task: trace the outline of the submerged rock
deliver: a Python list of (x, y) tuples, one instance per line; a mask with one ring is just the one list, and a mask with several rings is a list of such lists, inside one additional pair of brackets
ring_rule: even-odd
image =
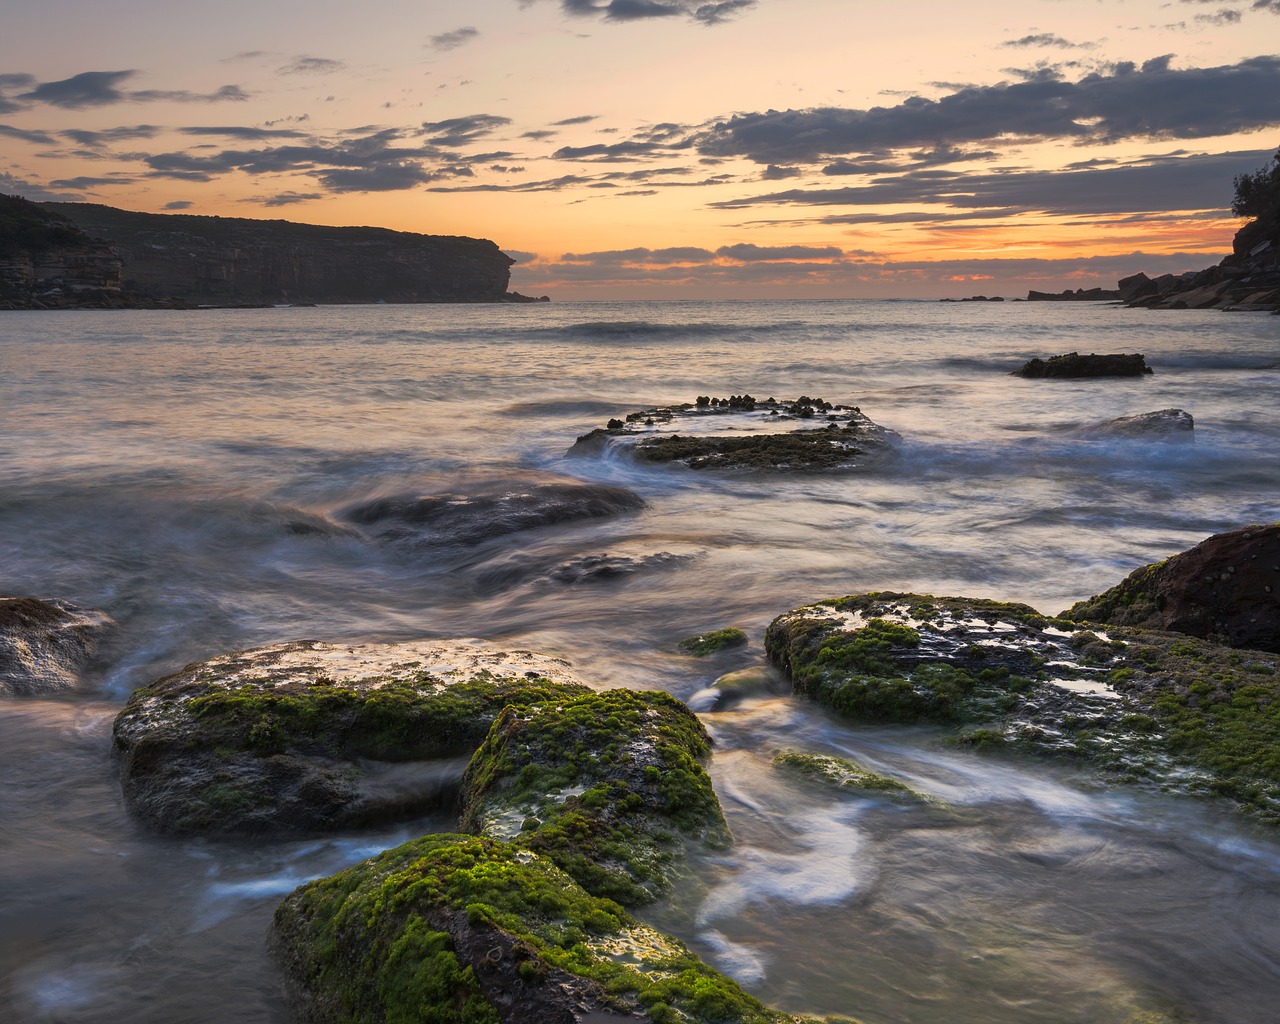
[(776, 618), (765, 635), (767, 655), (790, 677), (795, 688), (849, 718), (862, 722), (935, 723), (954, 727), (957, 742), (984, 749), (1010, 749), (1084, 761), (1118, 779), (1148, 779), (1170, 790), (1227, 796), (1272, 823), (1280, 824), (1280, 662), (1263, 651), (1234, 649), (1171, 633), (1125, 626), (1084, 629), (1068, 619), (1047, 617), (1026, 605), (886, 592), (855, 595), (806, 606)]
[(1074, 621), (1147, 627), (1173, 631), (1241, 647), (1280, 653), (1280, 523), (1263, 526), (1252, 526), (1209, 537), (1191, 549), (1166, 560), (1137, 569), (1115, 587), (1079, 603), (1061, 614)]
[(678, 646), (685, 652), (698, 657), (704, 657), (724, 649), (745, 646), (748, 641), (747, 634), (735, 626), (711, 631), (686, 638), (680, 641)]
[(544, 577), (551, 582), (577, 585), (629, 577), (651, 571), (662, 571), (676, 568), (694, 560), (694, 556), (676, 554), (666, 551), (643, 556), (631, 556), (604, 554), (583, 556), (559, 564)]
[[(898, 434), (871, 421), (856, 407), (841, 406), (805, 396), (790, 402), (736, 395), (724, 400), (700, 395), (695, 403), (651, 409), (627, 415), (626, 421), (611, 419), (608, 426), (579, 437), (567, 454), (573, 456), (598, 455), (615, 450), (641, 462), (678, 463), (694, 470), (804, 471), (877, 468), (897, 457)], [(769, 429), (784, 421), (821, 422), (822, 427), (805, 427), (779, 432)], [(736, 433), (710, 433), (714, 430), (732, 430)], [(668, 432), (678, 426), (679, 433)]]
[(571, 677), (564, 662), (525, 652), (502, 652), (465, 642), (337, 645), (306, 641), (245, 651), (198, 662), (135, 692), (115, 721), (114, 736), (126, 799), (133, 812), (159, 831), (186, 834), (308, 833), (407, 816), (455, 794), (462, 765), (423, 765), (427, 762), (470, 756), (502, 709), (567, 699), (589, 691)]
[(1079, 436), (1090, 438), (1121, 438), (1148, 439), (1163, 442), (1186, 442), (1194, 440), (1194, 420), (1190, 413), (1180, 409), (1170, 408), (1117, 418), (1082, 428), (1074, 432)]
[(0, 697), (45, 695), (73, 688), (98, 648), (102, 635), (114, 623), (105, 613), (81, 609), (65, 601), (0, 595)]
[(1069, 378), (1130, 377), (1141, 376), (1155, 372), (1145, 364), (1145, 357), (1141, 354), (1095, 354), (1081, 355), (1076, 351), (1044, 359), (1034, 357), (1012, 375), (1029, 378)]
[(384, 498), (347, 510), (344, 518), (357, 525), (370, 528), (381, 539), (431, 545), (470, 545), (529, 529), (576, 521), (634, 513), (646, 506), (640, 495), (621, 487), (562, 482), (499, 490), (487, 494), (405, 495)]
[(928, 798), (895, 779), (879, 774), (852, 760), (831, 755), (807, 753), (794, 750), (785, 750), (775, 755), (772, 762), (775, 767), (816, 783), (840, 791), (881, 797), (897, 801), (927, 802)]

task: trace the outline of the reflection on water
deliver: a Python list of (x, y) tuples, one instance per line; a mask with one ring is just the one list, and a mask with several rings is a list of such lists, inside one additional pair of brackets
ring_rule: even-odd
[[(1220, 529), (1277, 517), (1277, 343), (1268, 318), (1188, 312), (1169, 317), (1092, 305), (887, 303), (642, 303), (529, 307), (414, 307), (153, 313), (7, 314), (0, 324), (0, 590), (65, 598), (109, 612), (121, 626), (80, 695), (0, 706), (0, 1020), (81, 1022), (119, 1018), (282, 1023), (289, 1019), (263, 948), (270, 914), (281, 892), (425, 830), (452, 827), (446, 815), (379, 832), (305, 842), (206, 843), (155, 838), (134, 827), (122, 804), (110, 755), (110, 722), (129, 690), (194, 659), (240, 647), (302, 638), (384, 640), (477, 636), (566, 657), (596, 685), (662, 688), (695, 703), (717, 740), (712, 772), (738, 842), (653, 917), (771, 1003), (794, 1011), (859, 1015), (871, 1024), (1124, 1022), (1156, 1010), (1206, 1024), (1251, 1024), (1280, 998), (1280, 848), (1219, 809), (1131, 791), (1102, 791), (1068, 771), (952, 753), (931, 732), (855, 730), (765, 684), (733, 703), (709, 688), (722, 672), (760, 665), (760, 635), (773, 615), (815, 598), (877, 588), (1019, 599), (1052, 612)], [(833, 477), (724, 477), (564, 455), (576, 436), (627, 410), (740, 392), (851, 403), (903, 436), (902, 461), (887, 472)], [(646, 499), (644, 511), (405, 551), (343, 520), (344, 510), (383, 496), (474, 493), (564, 480), (625, 485)], [(924, 807), (818, 791), (769, 767), (782, 747), (853, 756), (936, 799)], [(1006, 375), (1028, 357), (1067, 351), (1143, 351), (1157, 373), (1140, 381), (1028, 382)], [(1189, 446), (1075, 438), (1073, 429), (1116, 417), (1174, 406), (1194, 414), (1197, 440)], [(678, 653), (678, 638), (729, 624), (747, 629), (752, 645), (701, 662)]]

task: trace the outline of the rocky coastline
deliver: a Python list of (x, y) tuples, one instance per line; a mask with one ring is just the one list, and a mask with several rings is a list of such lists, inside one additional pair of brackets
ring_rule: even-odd
[[(705, 769), (712, 743), (698, 716), (665, 692), (602, 689), (561, 659), (471, 640), (385, 644), (288, 643), (209, 658), (137, 690), (115, 720), (115, 746), (127, 805), (156, 832), (213, 838), (230, 835), (323, 835), (412, 816), (427, 804), (459, 807), (456, 832), (429, 834), (293, 891), (277, 908), (270, 944), (301, 1020), (399, 1019), (430, 1011), (430, 1019), (503, 1023), (610, 1021), (795, 1024), (808, 1020), (765, 1007), (673, 937), (638, 922), (631, 912), (675, 892), (691, 855), (727, 849), (734, 843)], [(763, 636), (766, 656), (802, 695), (857, 723), (931, 725), (943, 743), (989, 756), (1064, 760), (1093, 769), (1100, 781), (1229, 801), (1267, 827), (1280, 827), (1280, 523), (1216, 534), (1185, 553), (1137, 569), (1115, 587), (1055, 614), (994, 600), (881, 591), (822, 600), (778, 615)], [(5, 664), (8, 698), (44, 692), (51, 658), (65, 677), (81, 672), (107, 617), (58, 602), (12, 597), (0, 601), (0, 649), (58, 651)], [(852, 760), (794, 748), (774, 756), (776, 770), (868, 799), (947, 807)], [(732, 658), (748, 637), (728, 626), (689, 637), (679, 645), (690, 656)], [(712, 714), (764, 690), (746, 669), (723, 676), (724, 693), (699, 704)]]
[(435, 236), (367, 227), (327, 227), (287, 222), (179, 214), (148, 214), (83, 203), (32, 203), (17, 197), (0, 196), (0, 309), (182, 309), (362, 303), (510, 302), (519, 303), (550, 301), (509, 291), (511, 260), (491, 241), (458, 236)]

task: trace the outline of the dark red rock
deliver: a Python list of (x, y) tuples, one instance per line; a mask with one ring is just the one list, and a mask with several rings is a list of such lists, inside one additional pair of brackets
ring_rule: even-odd
[(1073, 620), (1164, 629), (1244, 648), (1280, 652), (1280, 523), (1263, 526), (1252, 526), (1212, 536), (1191, 549), (1161, 562), (1138, 569), (1114, 588), (1073, 606), (1062, 615)]

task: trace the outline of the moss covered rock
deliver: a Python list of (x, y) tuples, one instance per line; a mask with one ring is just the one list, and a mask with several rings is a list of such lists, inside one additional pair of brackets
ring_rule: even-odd
[(0, 697), (44, 695), (72, 689), (95, 654), (103, 636), (114, 623), (105, 613), (82, 609), (62, 600), (43, 600), (32, 597), (0, 595)]
[(825, 754), (817, 754), (785, 749), (774, 756), (772, 763), (776, 768), (829, 788), (899, 801), (924, 802), (929, 799), (901, 782), (875, 772), (853, 760)]
[(553, 861), (593, 895), (608, 897), (626, 905), (641, 904), (670, 891), (673, 877), (681, 872), (688, 843), (725, 846), (729, 833), (703, 763), (710, 752), (709, 738), (694, 713), (666, 693), (614, 690), (585, 696), (556, 705), (503, 711), (467, 769), (464, 792), (463, 829), (510, 840)]
[(953, 727), (957, 741), (977, 748), (1015, 750), (1080, 760), (1122, 780), (1148, 780), (1170, 790), (1226, 796), (1270, 822), (1280, 824), (1280, 659), (1266, 652), (1236, 649), (1168, 632), (1127, 627), (1081, 629), (1076, 622), (1045, 616), (1027, 605), (884, 592), (855, 595), (803, 607), (775, 619), (766, 633), (766, 652), (801, 691), (855, 721), (940, 724)]
[(1193, 548), (1164, 561), (1136, 569), (1118, 585), (1063, 612), (1062, 617), (1081, 622), (1149, 627), (1179, 632), (1236, 646), (1280, 653), (1280, 524), (1247, 527), (1209, 537)]
[(745, 646), (749, 640), (746, 633), (737, 627), (729, 627), (710, 631), (686, 638), (680, 641), (678, 646), (685, 652), (698, 657), (704, 657), (724, 649)]
[[(696, 402), (650, 409), (628, 414), (625, 421), (613, 418), (607, 426), (579, 437), (568, 455), (597, 455), (615, 450), (643, 462), (679, 464), (693, 470), (806, 471), (864, 469), (879, 467), (896, 458), (898, 435), (872, 421), (856, 407), (832, 404), (822, 399), (803, 396), (793, 401), (757, 400), (748, 394), (724, 399), (700, 396)], [(775, 429), (790, 420), (789, 429)]]
[(504, 652), (462, 642), (337, 645), (306, 641), (240, 652), (196, 663), (135, 692), (115, 721), (114, 736), (127, 803), (141, 817), (158, 830), (185, 834), (306, 833), (407, 816), (456, 791), (461, 765), (445, 772), (421, 770), (420, 762), (470, 756), (503, 709), (560, 701), (590, 692), (571, 677), (564, 662), (524, 652)]
[(786, 1024), (796, 1019), (768, 1009), (727, 978), (705, 965), (678, 941), (637, 923), (619, 904), (588, 893), (547, 858), (515, 844), (475, 836), (437, 835), (413, 841), (329, 878), (306, 884), (283, 901), (275, 916), (271, 945), (290, 983), (303, 1020), (320, 1024), (418, 1024), (568, 1024), (628, 1021)]

